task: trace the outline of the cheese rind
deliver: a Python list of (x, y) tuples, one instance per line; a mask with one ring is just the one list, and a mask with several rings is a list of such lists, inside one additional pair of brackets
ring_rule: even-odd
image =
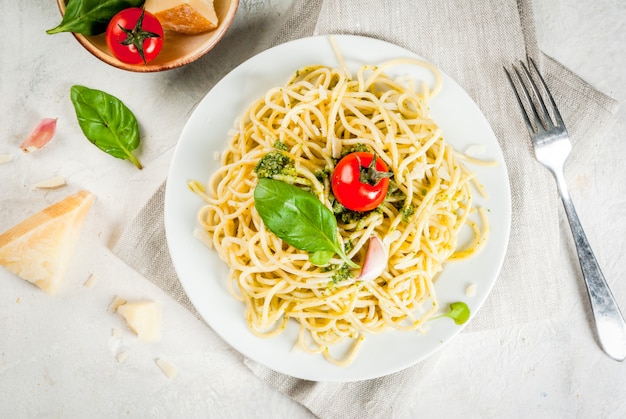
[(62, 281), (75, 248), (85, 218), (94, 199), (94, 195), (90, 192), (83, 190), (74, 195), (69, 196), (26, 219), (0, 235), (0, 265), (22, 278), (33, 283), (47, 293), (52, 295), (56, 293)]
[(218, 18), (216, 14), (212, 0), (147, 0), (144, 5), (145, 9), (153, 14), (159, 21), (164, 28), (176, 32), (190, 35), (205, 32), (216, 28), (218, 24)]

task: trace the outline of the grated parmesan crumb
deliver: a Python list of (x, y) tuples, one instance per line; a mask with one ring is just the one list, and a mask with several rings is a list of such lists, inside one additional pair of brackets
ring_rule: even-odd
[(470, 283), (466, 288), (465, 292), (466, 296), (471, 297), (472, 297), (475, 295), (476, 291), (476, 287), (477, 287), (475, 283)]
[(122, 363), (125, 362), (128, 357), (128, 351), (121, 351), (116, 355), (116, 359), (118, 363)]
[(394, 269), (401, 270), (407, 269), (408, 268), (416, 264), (417, 263), (415, 260), (411, 259), (407, 259), (398, 263), (394, 266)]
[(466, 150), (465, 149), (465, 154), (470, 157), (478, 157), (482, 155), (486, 152), (486, 146), (483, 144), (473, 144), (469, 146), (468, 146)]
[(398, 230), (394, 230), (386, 236), (384, 237), (383, 242), (387, 248), (393, 242), (397, 240), (401, 237), (402, 233)]
[(111, 314), (115, 313), (120, 306), (126, 303), (126, 300), (118, 296), (115, 296), (113, 300), (110, 304), (107, 309), (107, 312)]
[(451, 177), (446, 166), (442, 166), (440, 167), (439, 168), (437, 174), (439, 177), (445, 181), (450, 181), (451, 179)]
[(0, 163), (7, 163), (13, 160), (13, 155), (11, 154), (0, 154)]
[(121, 337), (122, 333), (121, 329), (117, 328), (113, 328), (111, 332), (111, 336), (116, 337)]
[(53, 189), (61, 187), (67, 185), (65, 178), (61, 176), (54, 176), (54, 177), (38, 182), (33, 185), (33, 189)]
[(87, 279), (83, 284), (84, 287), (89, 288), (93, 288), (97, 279), (95, 273), (91, 273)]
[(157, 360), (156, 358), (156, 363), (163, 372), (167, 377), (168, 379), (172, 379), (173, 378), (177, 375), (177, 371), (175, 367), (170, 363), (162, 358), (158, 358)]

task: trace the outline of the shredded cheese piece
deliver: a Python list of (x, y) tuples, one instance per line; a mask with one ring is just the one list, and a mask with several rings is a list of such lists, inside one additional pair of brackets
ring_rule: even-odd
[(465, 291), (466, 296), (471, 297), (473, 297), (476, 293), (476, 287), (477, 287), (475, 283), (472, 283), (468, 285)]
[(118, 363), (122, 363), (125, 362), (128, 357), (128, 351), (121, 351), (116, 355), (116, 359)]
[(13, 160), (13, 155), (9, 154), (0, 154), (0, 163), (7, 163)]
[(113, 300), (108, 307), (107, 310), (108, 313), (111, 314), (115, 313), (120, 306), (126, 303), (126, 300), (118, 296), (115, 296)]
[(33, 187), (35, 189), (53, 189), (61, 187), (67, 185), (65, 178), (61, 176), (54, 176), (54, 177), (44, 180), (34, 184)]
[(91, 273), (87, 279), (83, 284), (84, 287), (89, 288), (93, 288), (96, 282), (97, 278), (95, 274), (96, 273)]
[(156, 359), (156, 363), (166, 376), (169, 379), (173, 379), (177, 374), (177, 370), (172, 364), (165, 360), (161, 358), (157, 358), (159, 359)]

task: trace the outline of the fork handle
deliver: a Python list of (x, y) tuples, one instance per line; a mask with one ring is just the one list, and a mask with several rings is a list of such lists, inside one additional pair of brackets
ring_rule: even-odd
[(568, 191), (563, 174), (562, 173), (554, 173), (561, 198), (574, 239), (582, 272), (596, 325), (598, 339), (604, 352), (612, 358), (618, 361), (626, 360), (626, 323), (623, 316), (607, 283), (585, 234)]

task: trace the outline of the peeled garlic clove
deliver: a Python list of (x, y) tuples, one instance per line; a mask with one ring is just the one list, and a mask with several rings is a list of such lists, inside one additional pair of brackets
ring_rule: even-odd
[(386, 270), (388, 263), (388, 251), (382, 240), (376, 235), (370, 236), (369, 245), (366, 254), (362, 269), (357, 281), (370, 281), (377, 278)]
[(53, 137), (56, 131), (57, 118), (43, 118), (35, 128), (27, 139), (21, 144), (20, 148), (27, 153), (40, 149), (46, 145)]

